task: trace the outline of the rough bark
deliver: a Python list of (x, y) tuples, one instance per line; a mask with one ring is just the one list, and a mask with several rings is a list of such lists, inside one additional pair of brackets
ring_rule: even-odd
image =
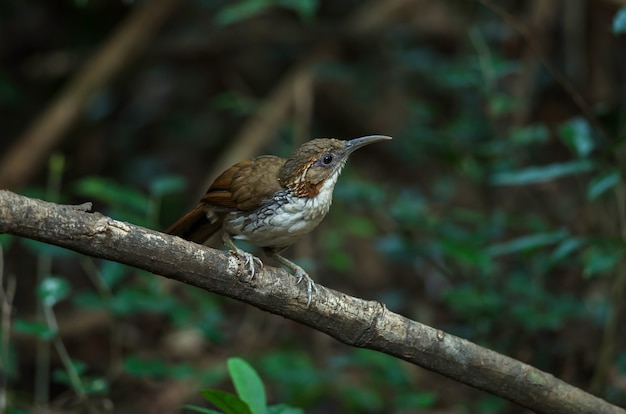
[(362, 300), (321, 286), (309, 308), (304, 287), (294, 284), (294, 278), (284, 271), (267, 266), (251, 280), (243, 275), (238, 257), (155, 231), (118, 221), (98, 213), (91, 213), (80, 207), (59, 205), (25, 197), (6, 191), (0, 191), (0, 233), (8, 233), (64, 247), (91, 256), (117, 261), (250, 304), (264, 310), (302, 323), (327, 334), (348, 345), (376, 350), (402, 359), (466, 384), (504, 398), (539, 413), (621, 413), (625, 411), (533, 367), (444, 332), (419, 323), (392, 312), (379, 302)]

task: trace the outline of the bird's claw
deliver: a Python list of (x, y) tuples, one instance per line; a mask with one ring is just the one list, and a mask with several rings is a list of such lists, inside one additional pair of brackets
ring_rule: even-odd
[(262, 261), (257, 257), (251, 254), (240, 249), (232, 250), (231, 249), (231, 253), (239, 257), (243, 263), (244, 272), (249, 275), (247, 280), (251, 282), (254, 278), (256, 273), (256, 267), (262, 270), (263, 265)]
[(297, 278), (296, 283), (297, 284), (304, 280), (306, 284), (307, 302), (307, 306), (308, 308), (312, 300), (312, 296), (313, 292), (318, 293), (318, 288), (308, 274), (304, 270), (300, 269), (293, 275)]

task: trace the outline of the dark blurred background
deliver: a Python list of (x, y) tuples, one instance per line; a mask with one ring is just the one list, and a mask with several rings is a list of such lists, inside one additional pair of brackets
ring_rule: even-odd
[[(301, 142), (316, 137), (352, 138), (372, 134), (392, 135), (394, 140), (365, 148), (353, 155), (337, 185), (332, 209), (321, 226), (286, 253), (304, 266), (319, 284), (367, 299), (380, 301), (393, 311), (526, 362), (616, 404), (626, 405), (626, 349), (625, 288), (626, 188), (623, 181), (626, 127), (626, 3), (619, 0), (546, 0), (518, 1), (392, 0), (386, 1), (272, 0), (219, 1), (0, 0), (0, 187), (63, 204), (93, 201), (95, 210), (136, 224), (163, 230), (197, 201), (214, 177), (231, 164), (261, 154), (289, 155)], [(185, 412), (183, 404), (206, 406), (199, 390), (211, 388), (233, 391), (224, 363), (230, 357), (244, 357), (263, 377), (270, 404), (285, 403), (312, 413), (522, 413), (518, 406), (378, 353), (350, 348), (313, 330), (242, 304), (111, 262), (84, 257), (65, 250), (3, 235), (3, 314), (0, 407), (11, 412)]]

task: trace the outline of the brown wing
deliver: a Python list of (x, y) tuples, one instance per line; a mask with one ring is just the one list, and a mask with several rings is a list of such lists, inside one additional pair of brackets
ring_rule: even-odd
[(202, 244), (221, 228), (224, 213), (236, 209), (243, 211), (249, 211), (259, 207), (262, 201), (283, 188), (278, 181), (278, 170), (286, 160), (273, 156), (260, 156), (251, 161), (244, 161), (236, 164), (217, 177), (201, 200), (200, 204), (182, 217), (166, 230), (166, 233), (178, 236), (191, 241)]
[(275, 156), (260, 156), (251, 161), (245, 161), (234, 165), (219, 176), (213, 183), (200, 202), (218, 207), (233, 208), (243, 211), (249, 211), (258, 208), (264, 200), (283, 188), (278, 180), (278, 171), (286, 160)]

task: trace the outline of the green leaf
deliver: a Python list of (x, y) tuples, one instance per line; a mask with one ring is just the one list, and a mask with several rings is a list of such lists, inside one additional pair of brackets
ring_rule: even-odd
[(235, 395), (234, 394), (219, 390), (210, 390), (202, 390), (201, 393), (206, 400), (210, 402), (223, 411), (224, 414), (255, 414), (250, 409), (247, 403)]
[(610, 274), (614, 272), (616, 267), (624, 258), (624, 251), (623, 246), (619, 243), (612, 243), (610, 244), (591, 246), (585, 250), (582, 256), (584, 263), (583, 275), (586, 277), (590, 277)]
[(619, 34), (626, 33), (626, 7), (622, 7), (616, 14), (613, 21), (613, 33), (617, 35)]
[(255, 370), (247, 362), (240, 358), (229, 358), (227, 363), (229, 372), (234, 385), (240, 398), (247, 403), (250, 409), (253, 414), (267, 414), (267, 403), (265, 389), (261, 379)]
[(70, 292), (70, 285), (68, 281), (59, 277), (50, 277), (43, 279), (38, 288), (38, 297), (41, 299), (45, 306), (51, 307), (67, 297)]
[(620, 183), (621, 177), (620, 173), (618, 169), (614, 169), (598, 176), (591, 180), (587, 190), (587, 197), (589, 201), (595, 200), (607, 191), (612, 189)]
[(184, 405), (183, 408), (189, 410), (205, 414), (222, 414), (221, 412), (206, 408), (190, 405)]
[(563, 142), (577, 155), (582, 158), (587, 157), (594, 148), (595, 144), (593, 139), (591, 127), (586, 119), (578, 117), (563, 123), (559, 129), (559, 134)]
[(488, 248), (487, 251), (491, 256), (495, 256), (531, 250), (560, 242), (569, 235), (568, 230), (561, 230), (559, 231), (534, 234), (517, 238), (507, 242), (494, 245)]
[(480, 247), (473, 246), (465, 241), (460, 241), (443, 238), (435, 244), (439, 247), (448, 255), (456, 260), (463, 263), (475, 265), (483, 265), (487, 263), (487, 256), (482, 248)]
[(280, 405), (276, 405), (268, 407), (268, 413), (271, 414), (304, 414), (304, 410), (300, 408), (292, 407), (285, 404), (278, 404)]
[(40, 340), (48, 341), (52, 339), (57, 335), (57, 331), (51, 329), (46, 325), (42, 323), (38, 322), (27, 322), (18, 318), (13, 325), (14, 330), (17, 332), (28, 334), (36, 336)]
[(555, 262), (559, 261), (566, 258), (572, 253), (577, 250), (585, 244), (585, 239), (573, 237), (569, 237), (564, 240), (556, 247), (551, 256), (551, 260)]
[(227, 25), (239, 22), (257, 15), (272, 7), (279, 6), (295, 11), (303, 21), (312, 21), (318, 8), (318, 0), (243, 0), (234, 4), (230, 4), (221, 8), (215, 17), (216, 24)]
[(266, 9), (272, 6), (272, 2), (268, 0), (245, 0), (222, 7), (216, 15), (215, 18), (216, 23), (224, 26), (238, 22), (254, 16), (260, 13)]
[(310, 22), (314, 19), (318, 6), (318, 0), (278, 0), (276, 3), (286, 8), (294, 10), (299, 16), (302, 20), (306, 22)]
[(590, 161), (584, 159), (579, 161), (575, 161), (563, 163), (557, 163), (539, 167), (531, 167), (515, 171), (508, 171), (497, 173), (492, 176), (491, 183), (495, 185), (524, 185), (544, 182), (570, 175), (578, 174), (592, 170), (595, 165)]

